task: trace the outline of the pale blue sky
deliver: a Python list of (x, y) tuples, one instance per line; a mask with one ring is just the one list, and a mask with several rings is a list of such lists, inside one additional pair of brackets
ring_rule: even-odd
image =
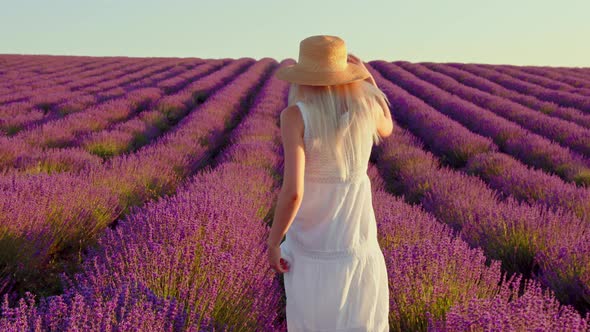
[(355, 54), (365, 61), (380, 59), (388, 61), (404, 60), (414, 62), (422, 61), (590, 67), (590, 0), (547, 1), (543, 0), (514, 0), (380, 1), (374, 0), (300, 1), (261, 0), (239, 1), (218, 0), (196, 1), (170, 0), (166, 1), (140, 0), (0, 0), (0, 54), (27, 54), (155, 56), (212, 58), (271, 57), (280, 60), (291, 57), (297, 61), (300, 41), (308, 36), (320, 34), (337, 35), (345, 40), (349, 52)]

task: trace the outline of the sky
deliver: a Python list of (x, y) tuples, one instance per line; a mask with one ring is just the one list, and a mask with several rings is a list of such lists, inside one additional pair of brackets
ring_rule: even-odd
[(496, 0), (492, 1), (468, 0), (411, 1), (343, 0), (304, 0), (292, 1), (270, 0), (231, 1), (225, 0), (17, 0), (0, 0), (0, 54), (32, 54), (155, 57), (237, 58), (250, 57), (258, 60), (268, 56), (280, 61), (289, 57), (297, 61), (300, 41), (309, 36), (322, 34), (338, 36), (344, 40), (348, 51), (367, 62), (373, 60), (424, 62), (452, 62), (552, 66), (590, 67), (590, 0), (547, 1), (543, 0)]

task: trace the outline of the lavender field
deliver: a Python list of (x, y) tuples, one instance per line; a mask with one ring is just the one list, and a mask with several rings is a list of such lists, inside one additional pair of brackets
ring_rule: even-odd
[[(274, 78), (273, 73), (294, 60), (256, 59), (147, 58), (21, 55), (0, 55), (0, 331), (286, 331), (282, 277), (267, 266), (266, 242), (282, 180), (283, 158), (278, 115), (287, 105), (288, 83)], [(369, 168), (379, 240), (386, 260), (390, 287), (390, 324), (392, 331), (590, 331), (590, 68), (551, 67), (372, 60), (366, 65), (390, 101), (395, 132), (373, 149)]]

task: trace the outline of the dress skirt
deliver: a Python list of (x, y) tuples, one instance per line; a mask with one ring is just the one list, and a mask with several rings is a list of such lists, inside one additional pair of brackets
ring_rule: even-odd
[(388, 317), (389, 311), (389, 287), (385, 260), (377, 240), (375, 219), (371, 199), (370, 182), (368, 176), (362, 176), (358, 180), (345, 183), (326, 183), (306, 182), (302, 205), (286, 236), (286, 240), (280, 244), (282, 257), (288, 261), (290, 268), (283, 276), (286, 298), (286, 311), (287, 327), (289, 332), (368, 332), (382, 332), (389, 331)]

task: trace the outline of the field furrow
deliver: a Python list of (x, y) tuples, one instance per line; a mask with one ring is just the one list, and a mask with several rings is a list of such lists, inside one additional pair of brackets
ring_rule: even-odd
[(420, 79), (411, 73), (394, 64), (381, 61), (374, 61), (369, 63), (386, 78), (428, 104), (438, 111), (445, 114), (474, 132), (493, 139), (501, 151), (511, 155), (526, 164), (558, 175), (565, 180), (580, 185), (590, 185), (590, 160), (552, 141), (530, 131), (487, 110)]
[(583, 155), (587, 158), (590, 157), (590, 129), (583, 127), (571, 122), (548, 116), (540, 112), (528, 108), (504, 98), (472, 88), (466, 86), (448, 76), (438, 73), (418, 64), (413, 64), (401, 62), (399, 66), (421, 79), (445, 91), (460, 97), (467, 102), (470, 102), (496, 114), (504, 118), (520, 125), (524, 128), (539, 135), (557, 142), (562, 146), (577, 152)]
[[(132, 209), (152, 199), (175, 192), (178, 185), (195, 170), (207, 164), (210, 156), (223, 141), (247, 106), (252, 94), (266, 78), (274, 60), (265, 59), (255, 63), (230, 84), (218, 91), (186, 116), (171, 130), (151, 144), (143, 147), (133, 154), (110, 159), (103, 165), (87, 169), (75, 175), (69, 172), (51, 174), (21, 175), (15, 174), (9, 177), (3, 177), (0, 183), (2, 194), (1, 211), (11, 211), (2, 215), (0, 221), (0, 248), (12, 251), (0, 264), (5, 271), (4, 276), (9, 278), (8, 290), (42, 289), (48, 293), (54, 292), (55, 283), (59, 273), (68, 268), (75, 268), (78, 254), (93, 243), (107, 226), (115, 224), (117, 220)], [(16, 202), (27, 202), (27, 206), (20, 206)], [(10, 207), (19, 206), (15, 211)]]
[[(274, 217), (285, 168), (279, 114), (287, 105), (290, 84), (273, 76), (278, 67), (292, 65), (294, 60), (255, 59), (143, 58), (0, 55), (0, 127), (6, 132), (0, 138), (0, 302), (0, 331), (121, 331), (287, 331), (283, 277), (269, 268), (266, 242)], [(379, 240), (389, 277), (389, 322), (391, 331), (590, 331), (590, 116), (588, 72), (580, 68), (444, 63), (375, 60), (365, 64), (391, 103), (394, 131), (373, 149), (368, 167)]]
[(460, 69), (468, 71), (497, 83), (508, 89), (534, 96), (542, 100), (552, 102), (565, 107), (572, 107), (580, 110), (586, 113), (590, 113), (590, 100), (587, 96), (579, 95), (568, 92), (556, 91), (542, 87), (513, 78), (509, 75), (498, 72), (491, 69), (469, 64), (449, 64)]
[(495, 70), (499, 72), (504, 73), (515, 78), (534, 85), (556, 91), (561, 91), (581, 95), (586, 97), (590, 96), (590, 88), (582, 87), (573, 87), (570, 85), (542, 75), (537, 75), (530, 73), (521, 71), (516, 68), (512, 68), (508, 66), (498, 66), (478, 64), (478, 66)]
[[(573, 211), (562, 206), (554, 206), (549, 210), (545, 204), (534, 202), (530, 204), (523, 203), (509, 195), (502, 198), (499, 192), (491, 188), (481, 179), (447, 167), (429, 152), (422, 151), (425, 142), (412, 136), (408, 138), (399, 137), (395, 148), (380, 150), (379, 158), (388, 158), (390, 176), (394, 179), (392, 186), (400, 194), (404, 194), (410, 202), (418, 202), (439, 219), (459, 231), (469, 244), (482, 247), (488, 257), (501, 260), (506, 271), (522, 273), (526, 276), (532, 276), (554, 290), (563, 303), (575, 305), (583, 310), (590, 308), (589, 294), (590, 290), (590, 260), (581, 253), (590, 252), (589, 223), (577, 217)], [(401, 89), (385, 79), (371, 67), (378, 85), (388, 96), (393, 105), (407, 104), (411, 107), (412, 98)], [(392, 105), (392, 115), (405, 114), (407, 109), (396, 109)], [(587, 209), (587, 203), (578, 199), (580, 205)]]
[(430, 63), (421, 64), (432, 70), (446, 75), (452, 78), (466, 86), (471, 87), (496, 96), (505, 98), (529, 108), (536, 110), (550, 116), (570, 121), (586, 128), (590, 128), (590, 114), (581, 111), (570, 107), (563, 107), (554, 103), (540, 100), (535, 97), (504, 88), (503, 86), (468, 72), (446, 64)]

